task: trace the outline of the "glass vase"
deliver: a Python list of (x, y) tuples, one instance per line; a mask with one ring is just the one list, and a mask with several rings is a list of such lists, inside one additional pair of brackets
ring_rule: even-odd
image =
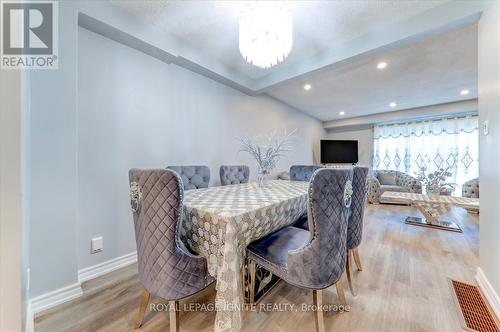
[(270, 172), (269, 170), (259, 167), (258, 176), (257, 178), (258, 180), (259, 187), (265, 187), (265, 184), (268, 176)]
[(440, 196), (441, 194), (441, 188), (427, 187), (426, 190), (426, 194), (429, 196)]

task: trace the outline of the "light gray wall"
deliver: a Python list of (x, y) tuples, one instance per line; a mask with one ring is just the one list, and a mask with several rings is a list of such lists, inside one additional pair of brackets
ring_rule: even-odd
[[(221, 164), (248, 164), (251, 169), (251, 179), (256, 177), (256, 163), (245, 153), (239, 152), (240, 146), (238, 139), (245, 133), (251, 135), (268, 134), (275, 130), (298, 130), (293, 152), (279, 163), (278, 170), (287, 170), (292, 163), (313, 163), (313, 149), (317, 149), (323, 130), (320, 122), (266, 96), (252, 97), (175, 65), (170, 65), (80, 27), (78, 33), (78, 201), (78, 269), (84, 268), (135, 251), (135, 243), (128, 197), (128, 170), (133, 167), (148, 168), (162, 168), (168, 165), (183, 164), (205, 164), (211, 168), (211, 185), (220, 185), (218, 169)], [(90, 238), (100, 235), (104, 237), (104, 250), (100, 253), (90, 255)]]
[(500, 153), (500, 31), (500, 3), (496, 2), (482, 14), (478, 28), (478, 56), (479, 68), (478, 72), (479, 92), (479, 110), (480, 122), (489, 121), (489, 135), (484, 136), (481, 128), (480, 137), (480, 201), (481, 208), (480, 219), (480, 266), (488, 280), (498, 294), (500, 294), (500, 209), (499, 205), (500, 199)]
[[(91, 110), (98, 120), (94, 121), (83, 112), (78, 112), (78, 93), (85, 93), (84, 89), (78, 89), (78, 33), (78, 13), (82, 12), (114, 25), (149, 42), (162, 43), (167, 39), (164, 34), (141, 26), (120, 14), (106, 2), (66, 1), (59, 3), (59, 70), (39, 70), (30, 72), (28, 106), (30, 116), (26, 119), (27, 159), (30, 163), (27, 172), (29, 195), (27, 199), (26, 217), (29, 223), (29, 254), (27, 258), (31, 268), (29, 297), (33, 298), (43, 294), (78, 282), (77, 269), (132, 251), (134, 245), (130, 220), (112, 218), (130, 218), (125, 196), (112, 197), (105, 203), (112, 207), (119, 206), (127, 209), (113, 214), (108, 209), (99, 214), (91, 210), (101, 206), (102, 202), (79, 196), (97, 187), (97, 192), (126, 186), (128, 167), (163, 167), (167, 162), (180, 163), (202, 162), (212, 166), (224, 162), (251, 162), (241, 155), (236, 155), (235, 144), (231, 140), (238, 129), (246, 129), (252, 135), (260, 122), (263, 130), (268, 130), (271, 124), (279, 123), (282, 128), (299, 127), (301, 134), (294, 159), (303, 162), (311, 160), (312, 142), (318, 140), (323, 131), (320, 122), (265, 97), (252, 98), (214, 83), (208, 79), (184, 72), (141, 55), (133, 55), (127, 50), (128, 57), (121, 61), (119, 56), (110, 60), (109, 49), (101, 53), (97, 47), (85, 52), (92, 57), (108, 57), (110, 69), (101, 67), (104, 77), (112, 88), (99, 85), (99, 76), (94, 77), (94, 84), (101, 86), (106, 93), (99, 92), (91, 98), (101, 98), (106, 107), (101, 115)], [(207, 141), (223, 146), (212, 159), (214, 149), (211, 145), (196, 156), (187, 150), (195, 147), (184, 142), (179, 135), (194, 129), (198, 131), (196, 138), (203, 147)], [(89, 254), (89, 237), (102, 233), (105, 237), (104, 253), (82, 258), (80, 252)], [(144, 128), (142, 141), (129, 141), (124, 145), (121, 136), (138, 134), (129, 124), (141, 115), (137, 127)], [(117, 174), (99, 187), (93, 177), (101, 179), (112, 170)], [(132, 63), (132, 57), (151, 66), (124, 68)], [(103, 229), (112, 222), (118, 228), (112, 233)], [(120, 103), (111, 104), (107, 98), (125, 97)], [(179, 141), (180, 148), (176, 151), (171, 141)], [(145, 115), (135, 113), (138, 109), (149, 110)], [(85, 130), (89, 130), (92, 122), (93, 132), (85, 137)], [(130, 71), (151, 76), (131, 76)], [(153, 107), (156, 102), (165, 104), (165, 108)], [(97, 151), (101, 143), (97, 135), (102, 135), (102, 149)], [(107, 117), (114, 117), (119, 120), (106, 122)], [(104, 129), (100, 121), (113, 126)], [(161, 77), (156, 71), (173, 76)], [(168, 136), (174, 127), (177, 135)], [(136, 94), (131, 88), (143, 89)], [(95, 166), (86, 158), (94, 158)], [(76, 220), (92, 220), (87, 224)], [(82, 121), (83, 126), (79, 129), (77, 121)], [(177, 112), (169, 117), (167, 111)], [(141, 81), (141, 85), (135, 85), (135, 80)], [(228, 155), (222, 155), (225, 147)], [(105, 160), (110, 164), (104, 164), (99, 160)], [(98, 214), (98, 222), (92, 218)], [(156, 116), (163, 116), (158, 122)]]
[(366, 129), (343, 131), (335, 132), (337, 131), (331, 131), (327, 132), (327, 139), (336, 140), (358, 140), (358, 152), (359, 160), (358, 164), (362, 166), (372, 167), (373, 153), (373, 128), (368, 128)]
[[(133, 251), (134, 244), (126, 194), (117, 194), (113, 189), (126, 190), (128, 167), (162, 167), (169, 163), (205, 163), (212, 167), (213, 175), (217, 177), (216, 167), (221, 163), (252, 162), (249, 158), (237, 153), (236, 133), (247, 131), (251, 134), (268, 132), (270, 128), (299, 128), (300, 136), (294, 157), (283, 161), (279, 168), (284, 168), (291, 162), (311, 162), (313, 145), (324, 132), (319, 122), (267, 97), (249, 97), (207, 79), (162, 63), (125, 48), (117, 57), (111, 58), (122, 46), (78, 28), (78, 13), (83, 12), (150, 42), (165, 43), (164, 33), (146, 29), (118, 13), (107, 2), (65, 1), (59, 3), (59, 70), (31, 71), (29, 81), (29, 103), (30, 115), (26, 125), (30, 132), (28, 140), (30, 166), (27, 172), (29, 196), (26, 212), (29, 223), (29, 262), (31, 270), (30, 298), (76, 283), (78, 269)], [(89, 239), (96, 235), (105, 235), (104, 253), (89, 256)], [(80, 71), (82, 88), (78, 87), (79, 57), (82, 65), (96, 67), (100, 70), (90, 68), (88, 74)], [(93, 50), (82, 47), (82, 55), (78, 53), (80, 32)], [(196, 145), (182, 138), (191, 132), (195, 132)], [(102, 202), (86, 195), (99, 195), (101, 191), (108, 194)], [(84, 96), (100, 100), (105, 106), (89, 103)], [(106, 66), (91, 61), (97, 58), (107, 59)], [(101, 53), (97, 45), (107, 45)], [(101, 74), (107, 85), (100, 83)], [(115, 212), (110, 210), (116, 207), (123, 209)], [(102, 87), (98, 92), (92, 85)]]
[(23, 331), (30, 328), (31, 323), (29, 320), (27, 309), (30, 297), (29, 291), (30, 257), (29, 251), (30, 245), (30, 220), (29, 216), (30, 196), (30, 171), (31, 167), (30, 158), (30, 105), (29, 101), (30, 97), (30, 71), (22, 71), (21, 76), (21, 92), (22, 96), (21, 105), (21, 165), (22, 217), (22, 266), (21, 270), (22, 292), (22, 307)]
[(77, 194), (76, 108), (77, 104), (76, 96), (77, 46), (77, 8), (71, 2), (59, 2), (59, 70), (34, 70), (30, 72), (30, 111), (29, 126), (30, 130), (29, 145), (30, 153), (29, 186), (30, 194), (28, 210), (29, 224), (31, 281), (30, 298), (77, 282), (76, 226)]
[(22, 251), (23, 229), (22, 225), (21, 172), (21, 155), (22, 151), (21, 132), (22, 97), (21, 86), (21, 70), (0, 70), (0, 331), (20, 331), (22, 327), (22, 276), (21, 272), (22, 264)]

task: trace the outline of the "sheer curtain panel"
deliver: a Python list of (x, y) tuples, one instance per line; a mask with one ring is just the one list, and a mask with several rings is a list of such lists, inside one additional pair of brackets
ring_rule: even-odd
[(478, 115), (471, 115), (466, 117), (446, 118), (435, 120), (409, 122), (400, 124), (376, 125), (374, 129), (374, 146), (373, 169), (389, 169), (398, 170), (414, 176), (422, 166), (426, 166), (429, 173), (441, 168), (449, 168), (453, 175), (449, 181), (457, 184), (456, 193), (460, 192), (461, 187), (466, 181), (478, 177), (479, 146), (478, 137)]

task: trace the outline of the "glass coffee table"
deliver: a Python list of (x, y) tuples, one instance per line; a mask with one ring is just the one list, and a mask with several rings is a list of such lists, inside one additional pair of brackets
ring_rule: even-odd
[(381, 201), (393, 204), (405, 204), (414, 206), (423, 214), (425, 218), (410, 216), (405, 219), (405, 223), (413, 225), (428, 227), (450, 231), (458, 232), (462, 232), (462, 229), (454, 222), (440, 220), (440, 217), (448, 212), (453, 205), (462, 207), (471, 210), (475, 210), (479, 211), (479, 199), (439, 195), (426, 195), (414, 193), (402, 192), (396, 192), (386, 191), (381, 196)]

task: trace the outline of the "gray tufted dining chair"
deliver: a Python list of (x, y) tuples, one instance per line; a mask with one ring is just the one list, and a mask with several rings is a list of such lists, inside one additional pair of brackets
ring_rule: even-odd
[[(286, 227), (268, 236), (253, 242), (247, 247), (247, 254), (250, 264), (250, 303), (253, 303), (254, 296), (256, 264), (268, 270), (290, 284), (313, 291), (314, 304), (322, 307), (322, 290), (335, 284), (341, 305), (346, 305), (345, 297), (341, 279), (346, 263), (346, 250), (348, 216), (351, 202), (353, 169), (319, 169), (314, 172), (309, 185), (308, 218), (310, 232), (293, 226)], [(323, 311), (316, 310), (316, 331), (324, 331)]]
[(210, 170), (208, 166), (198, 165), (189, 165), (187, 166), (167, 166), (167, 169), (173, 170), (179, 174), (181, 178), (184, 185), (184, 190), (187, 190), (203, 188), (208, 188), (210, 179)]
[(141, 327), (151, 295), (169, 301), (170, 327), (171, 332), (178, 330), (178, 301), (188, 297), (204, 289), (213, 282), (213, 278), (208, 275), (206, 258), (192, 255), (186, 248), (180, 239), (178, 230), (180, 226), (182, 217), (183, 191), (182, 180), (175, 171), (162, 169), (150, 170), (130, 169), (129, 174), (131, 206), (132, 207), (137, 249), (139, 279), (143, 287), (138, 317), (135, 327), (137, 329)]
[(320, 166), (310, 165), (292, 165), (290, 168), (289, 174), (291, 182), (292, 181), (310, 181), (312, 175), (317, 169), (321, 168)]
[(347, 256), (346, 269), (349, 286), (352, 294), (355, 295), (355, 292), (352, 280), (351, 272), (352, 262), (352, 256), (353, 258), (358, 270), (362, 272), (362, 268), (359, 256), (358, 247), (360, 245), (362, 238), (364, 211), (366, 205), (367, 193), (367, 181), (368, 167), (354, 167), (353, 174), (353, 191), (351, 208), (351, 212), (348, 219), (347, 242)]
[[(309, 182), (313, 174), (316, 170), (321, 168), (320, 166), (310, 165), (291, 165), (289, 172), (289, 177), (291, 181), (302, 181)], [(297, 221), (295, 226), (302, 228), (307, 230), (307, 226), (308, 222), (307, 217), (307, 212)]]
[(232, 165), (234, 166), (226, 165), (222, 165), (219, 172), (220, 176), (221, 185), (227, 185), (244, 183), (248, 183), (249, 179), (250, 171), (248, 166), (244, 165)]

